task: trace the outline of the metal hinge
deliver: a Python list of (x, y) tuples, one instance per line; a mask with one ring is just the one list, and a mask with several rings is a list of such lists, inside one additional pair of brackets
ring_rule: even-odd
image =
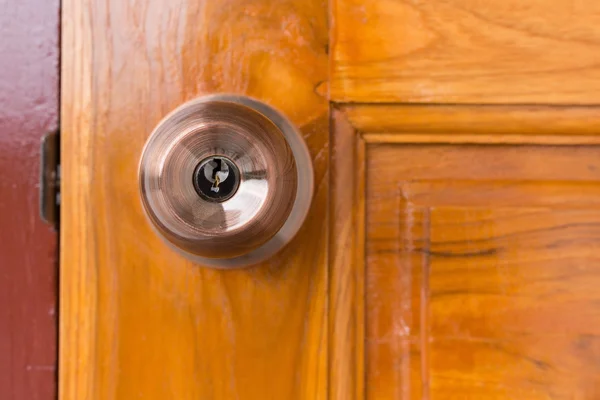
[(46, 134), (43, 138), (41, 146), (41, 159), (40, 163), (41, 167), (40, 178), (40, 213), (43, 220), (54, 227), (57, 231), (59, 227), (60, 193), (60, 142), (59, 131)]

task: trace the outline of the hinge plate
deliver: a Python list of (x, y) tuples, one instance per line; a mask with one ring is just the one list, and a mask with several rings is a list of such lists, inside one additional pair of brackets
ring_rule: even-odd
[(40, 178), (40, 213), (43, 220), (54, 227), (57, 231), (59, 227), (60, 193), (60, 146), (59, 133), (56, 131), (47, 134), (43, 137), (41, 147), (41, 159), (40, 163), (41, 167)]

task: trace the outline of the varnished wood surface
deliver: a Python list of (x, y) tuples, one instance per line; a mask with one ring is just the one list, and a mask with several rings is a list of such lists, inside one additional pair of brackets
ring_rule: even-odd
[[(539, 138), (557, 136), (551, 140), (564, 141), (571, 137), (596, 136), (600, 133), (600, 119), (599, 108), (594, 106), (538, 106), (498, 105), (425, 105), (405, 104), (359, 105), (342, 105), (338, 107), (346, 117), (352, 126), (359, 131), (369, 135), (377, 134), (408, 135), (412, 134), (421, 136), (420, 141), (426, 142), (437, 136), (445, 136), (447, 141), (452, 141), (454, 137), (461, 135), (501, 138), (508, 142), (510, 137), (522, 137), (526, 140), (540, 142)], [(585, 140), (595, 140), (593, 137)], [(381, 142), (388, 141), (381, 138)], [(496, 138), (495, 142), (502, 142)]]
[(450, 0), (419, 1), (405, 0), (332, 0), (332, 24), (331, 45), (332, 55), (331, 98), (338, 102), (462, 103), (600, 104), (600, 3), (593, 0), (572, 1), (568, 0)]
[(330, 270), (329, 301), (329, 327), (330, 337), (329, 366), (330, 398), (344, 400), (363, 399), (365, 394), (364, 327), (364, 269), (365, 247), (365, 143), (348, 120), (346, 115), (335, 108), (332, 112), (331, 174), (330, 225), (329, 260)]
[(600, 146), (426, 145), (400, 145), (371, 143), (366, 149), (366, 266), (365, 270), (366, 386), (367, 398), (504, 399), (594, 399), (600, 396), (600, 291), (600, 269), (597, 262), (597, 243), (600, 239), (600, 202), (597, 195), (600, 185)]
[[(60, 399), (321, 399), (327, 396), (327, 322), (326, 303), (327, 275), (328, 115), (328, 102), (323, 96), (322, 82), (327, 79), (327, 5), (322, 1), (192, 1), (188, 0), (127, 2), (67, 0), (63, 2), (62, 119), (63, 188), (62, 201), (60, 315)], [(279, 255), (260, 266), (240, 271), (214, 271), (187, 262), (159, 240), (143, 216), (135, 177), (143, 143), (157, 122), (174, 107), (199, 95), (219, 92), (248, 94), (277, 107), (302, 130), (314, 160), (316, 187), (312, 210), (298, 237)]]
[[(63, 139), (63, 205), (61, 247), (60, 399), (281, 399), (494, 398), (499, 399), (598, 398), (598, 279), (594, 248), (600, 234), (598, 121), (599, 83), (596, 5), (589, 0), (574, 4), (565, 0), (520, 2), (333, 0), (331, 6), (320, 0), (143, 1), (136, 4), (103, 0), (84, 2), (66, 0), (63, 5), (62, 121)], [(276, 106), (303, 130), (315, 164), (316, 196), (306, 225), (286, 250), (262, 266), (240, 271), (210, 271), (185, 261), (157, 239), (142, 214), (136, 183), (137, 164), (143, 143), (156, 123), (171, 109), (199, 95), (222, 92), (248, 94)], [(342, 103), (332, 115), (332, 168), (329, 176), (329, 100)]]

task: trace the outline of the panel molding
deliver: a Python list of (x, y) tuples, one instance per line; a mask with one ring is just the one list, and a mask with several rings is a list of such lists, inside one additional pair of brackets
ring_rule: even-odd
[[(357, 104), (355, 105), (341, 105), (339, 109), (355, 129), (361, 132), (365, 132), (365, 136), (380, 141), (399, 141), (421, 143), (430, 141), (439, 142), (462, 142), (475, 139), (478, 143), (489, 141), (494, 142), (523, 142), (532, 141), (542, 143), (550, 141), (597, 143), (600, 132), (600, 106), (545, 106), (459, 105)], [(407, 136), (403, 140), (400, 135)]]
[[(402, 105), (338, 104), (331, 108), (331, 169), (329, 265), (329, 320), (330, 366), (329, 371), (330, 399), (362, 399), (366, 397), (366, 358), (365, 337), (366, 307), (365, 303), (366, 243), (366, 168), (368, 147), (389, 144), (423, 145), (434, 144), (465, 145), (522, 145), (559, 146), (600, 145), (600, 106), (559, 107), (543, 106)], [(566, 183), (557, 188), (548, 188), (549, 192), (559, 203), (551, 202), (546, 205), (560, 208), (567, 201), (571, 207), (597, 206), (599, 202), (598, 189), (591, 184), (577, 181), (577, 193)], [(524, 194), (532, 199), (547, 193), (538, 187), (529, 190), (525, 181), (518, 187), (502, 189), (507, 193), (512, 191), (520, 196)], [(428, 393), (425, 354), (420, 372), (423, 378), (423, 395)], [(402, 182), (412, 187), (440, 184), (423, 179), (418, 182)], [(424, 198), (418, 206), (427, 211), (436, 199)], [(427, 314), (422, 312), (420, 325), (428, 325)], [(477, 196), (472, 195), (473, 204), (478, 204)], [(423, 338), (418, 346), (426, 348)]]
[(332, 109), (331, 152), (330, 236), (329, 269), (330, 278), (329, 293), (329, 324), (330, 362), (329, 375), (331, 399), (361, 399), (365, 397), (364, 324), (364, 303), (365, 233), (365, 199), (366, 143), (340, 110)]
[(501, 135), (467, 134), (454, 135), (448, 134), (418, 134), (397, 132), (395, 133), (366, 133), (361, 136), (366, 143), (371, 144), (458, 144), (481, 144), (485, 145), (504, 144), (520, 145), (525, 144), (554, 145), (596, 145), (600, 144), (600, 136), (585, 136), (579, 135), (575, 136), (553, 135)]

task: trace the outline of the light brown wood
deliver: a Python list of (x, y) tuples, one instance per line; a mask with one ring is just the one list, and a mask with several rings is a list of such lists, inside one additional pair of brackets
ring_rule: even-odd
[[(334, 111), (332, 143), (332, 214), (330, 322), (332, 398), (493, 398), (498, 399), (597, 398), (600, 372), (597, 361), (599, 314), (597, 309), (600, 269), (596, 268), (596, 242), (600, 237), (600, 149), (594, 132), (596, 108), (363, 105), (344, 105)], [(344, 371), (343, 365), (353, 360), (365, 363)], [(364, 347), (352, 341), (364, 336)], [(364, 324), (351, 324), (358, 317)], [(349, 379), (361, 373), (358, 381)], [(501, 126), (504, 114), (508, 123)]]
[(344, 113), (338, 110), (332, 110), (332, 142), (331, 163), (330, 258), (329, 315), (330, 347), (330, 399), (363, 399), (365, 394), (364, 379), (364, 294), (365, 226), (365, 148), (366, 144), (349, 123)]
[[(412, 134), (420, 143), (438, 135), (454, 136), (475, 136), (507, 138), (514, 137), (531, 137), (530, 141), (547, 136), (556, 136), (555, 141), (566, 140), (570, 137), (589, 136), (597, 136), (600, 132), (600, 116), (598, 107), (578, 106), (519, 106), (475, 105), (468, 106), (446, 105), (409, 105), (342, 105), (340, 109), (356, 129), (367, 134)], [(578, 140), (597, 140), (595, 138)], [(455, 140), (449, 136), (446, 140)], [(422, 136), (418, 140), (417, 135)]]
[(367, 146), (366, 199), (366, 257), (365, 288), (367, 398), (491, 398), (495, 399), (596, 398), (599, 394), (600, 311), (596, 305), (600, 300), (600, 269), (597, 265), (596, 243), (600, 240), (600, 202), (596, 195), (600, 187), (600, 146), (558, 146), (402, 145), (372, 144)]
[[(254, 1), (152, 1), (128, 2), (67, 0), (63, 2), (62, 119), (63, 188), (62, 199), (60, 301), (60, 400), (87, 399), (321, 399), (327, 397), (327, 291), (328, 101), (322, 94), (322, 82), (327, 79), (327, 6), (322, 0)], [(215, 271), (187, 262), (161, 242), (143, 216), (138, 191), (136, 174), (143, 143), (157, 122), (174, 107), (199, 95), (221, 92), (248, 94), (281, 109), (302, 131), (310, 149), (315, 167), (316, 192), (311, 213), (297, 238), (279, 255), (258, 267), (238, 271)]]
[(340, 102), (467, 103), (600, 104), (600, 3), (593, 0), (509, 0), (505, 1), (483, 0), (420, 1), (404, 0), (332, 0), (332, 75), (330, 85), (331, 99)]
[[(591, 399), (600, 396), (600, 296), (596, 249), (600, 234), (600, 35), (599, 6), (590, 0), (475, 1), (315, 0), (138, 1), (132, 2), (64, 0), (62, 22), (62, 196), (59, 399), (416, 399)], [(310, 215), (296, 239), (282, 252), (262, 265), (245, 270), (219, 271), (192, 264), (168, 248), (154, 233), (142, 213), (136, 174), (143, 144), (158, 121), (178, 105), (197, 96), (216, 93), (246, 94), (267, 102), (283, 112), (302, 130), (315, 165), (316, 193)]]

